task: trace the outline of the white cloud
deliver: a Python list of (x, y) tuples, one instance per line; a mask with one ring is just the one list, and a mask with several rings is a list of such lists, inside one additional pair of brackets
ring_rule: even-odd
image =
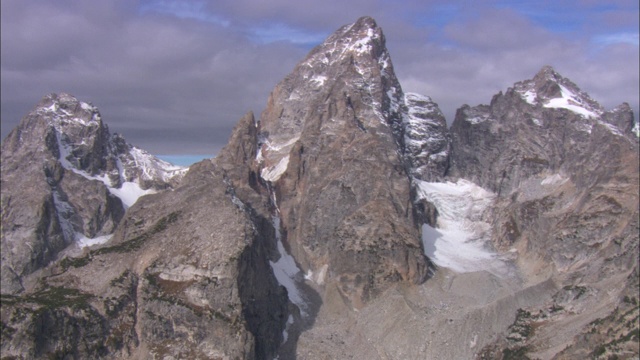
[(625, 44), (629, 44), (638, 46), (640, 43), (640, 35), (637, 33), (617, 33), (615, 34), (611, 34), (601, 35), (595, 36), (593, 41), (598, 44), (609, 45), (618, 44), (622, 43)]

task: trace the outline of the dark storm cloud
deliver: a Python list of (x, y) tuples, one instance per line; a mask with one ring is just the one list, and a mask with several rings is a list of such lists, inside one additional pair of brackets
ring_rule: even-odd
[(111, 130), (121, 132), (132, 142), (157, 153), (181, 152), (214, 153), (226, 140), (233, 125), (248, 110), (260, 111), (271, 88), (291, 69), (307, 50), (283, 43), (266, 46), (253, 43), (243, 36), (222, 26), (159, 14), (134, 15), (138, 11), (127, 2), (90, 2), (100, 8), (87, 7), (85, 1), (67, 2), (63, 6), (49, 2), (2, 1), (2, 138), (43, 95), (52, 92), (68, 92), (99, 107)]
[(130, 142), (157, 154), (213, 154), (225, 143), (235, 122), (247, 111), (252, 110), (258, 115), (266, 103), (269, 92), (311, 48), (340, 26), (351, 22), (363, 15), (373, 16), (384, 30), (397, 74), (405, 90), (430, 95), (439, 103), (449, 121), (462, 104), (487, 103), (493, 94), (520, 80), (531, 78), (543, 65), (551, 64), (609, 109), (625, 100), (638, 112), (638, 4), (633, 1), (602, 3), (589, 1), (545, 2), (495, 1), (491, 2), (409, 1), (400, 2), (361, 0), (345, 2), (336, 0), (292, 2), (288, 0), (182, 1), (161, 0), (119, 1), (60, 0), (55, 2), (32, 0), (3, 0), (1, 12), (2, 138), (39, 99), (47, 93), (65, 91), (98, 106), (112, 131), (123, 133)]

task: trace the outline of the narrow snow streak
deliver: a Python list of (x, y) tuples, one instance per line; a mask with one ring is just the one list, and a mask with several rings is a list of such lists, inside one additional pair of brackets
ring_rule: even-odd
[(53, 195), (53, 202), (56, 209), (56, 212), (65, 242), (68, 244), (75, 240), (75, 233), (70, 219), (74, 212), (73, 207), (67, 202), (63, 200), (61, 195), (57, 189), (54, 189), (52, 193)]
[(80, 233), (76, 233), (76, 238), (77, 243), (80, 248), (88, 247), (96, 245), (103, 244), (107, 242), (112, 238), (113, 234), (106, 235), (93, 238), (89, 238)]
[(541, 181), (541, 185), (545, 186), (546, 185), (559, 185), (563, 184), (569, 180), (570, 179), (562, 177), (560, 174), (554, 174), (548, 176)]
[(422, 228), (422, 236), (426, 255), (438, 266), (449, 268), (459, 273), (481, 271), (485, 270), (499, 276), (503, 276), (508, 274), (505, 262), (494, 252), (489, 247), (491, 227), (489, 223), (483, 221), (482, 216), (485, 211), (494, 201), (495, 195), (466, 180), (458, 180), (457, 182), (435, 183), (416, 180), (419, 197), (432, 203), (438, 211), (437, 229), (425, 224)]
[(296, 284), (303, 276), (301, 271), (296, 264), (294, 258), (289, 254), (287, 252), (282, 242), (280, 230), (280, 219), (278, 215), (274, 215), (272, 220), (276, 231), (277, 248), (280, 258), (275, 262), (269, 261), (278, 283), (287, 289), (289, 300), (299, 308), (302, 316), (307, 317), (307, 305)]

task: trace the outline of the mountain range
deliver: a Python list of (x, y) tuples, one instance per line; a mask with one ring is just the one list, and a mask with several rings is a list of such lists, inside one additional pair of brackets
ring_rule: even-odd
[(396, 76), (383, 32), (371, 17), (342, 27), (315, 48), (274, 88), (259, 119), (250, 111), (238, 121), (227, 144), (217, 156), (184, 168), (170, 165), (110, 133), (96, 108), (67, 94), (47, 94), (2, 143), (2, 274), (1, 281), (2, 359), (58, 358), (63, 359), (606, 359), (631, 359), (639, 357), (639, 186), (638, 123), (626, 102), (609, 111), (549, 66), (491, 98), (488, 105), (460, 106), (450, 128), (437, 104), (427, 96), (404, 92)]

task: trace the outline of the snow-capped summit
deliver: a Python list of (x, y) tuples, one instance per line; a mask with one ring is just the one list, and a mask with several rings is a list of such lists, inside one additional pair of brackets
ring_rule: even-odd
[(544, 107), (549, 108), (563, 108), (579, 114), (582, 116), (595, 118), (601, 116), (604, 112), (603, 107), (589, 96), (588, 94), (580, 90), (573, 82), (557, 73), (551, 66), (545, 66), (537, 73), (533, 79), (514, 84), (515, 89), (523, 98), (529, 104), (536, 105), (540, 104)]
[[(21, 121), (2, 143), (2, 245), (2, 289), (20, 290), (21, 277), (38, 269), (56, 257), (59, 252), (70, 246), (86, 246), (108, 241), (126, 210), (142, 196), (175, 186), (187, 170), (165, 162), (129, 144), (118, 134), (111, 135), (97, 108), (66, 93), (46, 95)], [(12, 207), (12, 212), (4, 212), (9, 203)]]
[(354, 119), (353, 115), (345, 117), (335, 116), (336, 112), (344, 109), (331, 109), (319, 124), (321, 131), (327, 134), (336, 133), (346, 120), (363, 131), (372, 130), (381, 127), (392, 127), (394, 136), (400, 138), (402, 133), (402, 109), (404, 105), (404, 97), (399, 83), (394, 74), (391, 59), (385, 45), (385, 38), (381, 29), (371, 17), (362, 17), (354, 23), (343, 26), (310, 52), (281, 83), (274, 91), (270, 99), (265, 113), (273, 111), (279, 112), (278, 121), (264, 121), (265, 114), (259, 119), (261, 141), (257, 159), (263, 164), (261, 174), (269, 181), (277, 181), (287, 166), (289, 153), (300, 137), (304, 129), (305, 123), (304, 119), (317, 113), (321, 109), (308, 106), (310, 98), (326, 99), (331, 96), (340, 96), (344, 108), (363, 115)]
[[(497, 193), (508, 191), (530, 175), (539, 173), (546, 168), (556, 170), (569, 161), (565, 146), (575, 152), (577, 148), (599, 141), (604, 135), (618, 137), (625, 141), (635, 142), (632, 130), (634, 124), (632, 111), (626, 103), (608, 111), (570, 80), (564, 77), (549, 66), (545, 66), (531, 79), (517, 82), (504, 93), (495, 94), (489, 105), (480, 105), (473, 107), (466, 105), (459, 109), (451, 129), (452, 145), (451, 168), (448, 175), (467, 173), (474, 182)], [(501, 141), (508, 142), (511, 150), (497, 148), (490, 144)], [(470, 146), (476, 142), (484, 144), (483, 146)], [(486, 151), (492, 154), (482, 154)]]
[[(513, 90), (528, 104), (536, 108), (557, 109), (568, 110), (572, 113), (577, 114), (583, 121), (576, 122), (575, 126), (587, 133), (591, 133), (593, 126), (603, 126), (616, 135), (633, 134), (634, 121), (633, 114), (628, 104), (624, 103), (617, 107), (608, 111), (601, 105), (578, 87), (575, 83), (559, 74), (551, 66), (544, 66), (532, 79), (519, 82), (514, 85)], [(540, 116), (535, 116), (534, 124), (543, 125)]]
[[(141, 195), (165, 188), (177, 182), (186, 172), (185, 168), (173, 165), (127, 143), (120, 134), (110, 134), (108, 127), (102, 121), (98, 109), (92, 105), (81, 101), (66, 93), (46, 95), (26, 118), (41, 121), (42, 125), (50, 129), (50, 140), (46, 146), (65, 169), (70, 170), (88, 179), (102, 181), (128, 208)], [(24, 141), (23, 136), (33, 122), (27, 121), (29, 125), (19, 127), (20, 141)]]

